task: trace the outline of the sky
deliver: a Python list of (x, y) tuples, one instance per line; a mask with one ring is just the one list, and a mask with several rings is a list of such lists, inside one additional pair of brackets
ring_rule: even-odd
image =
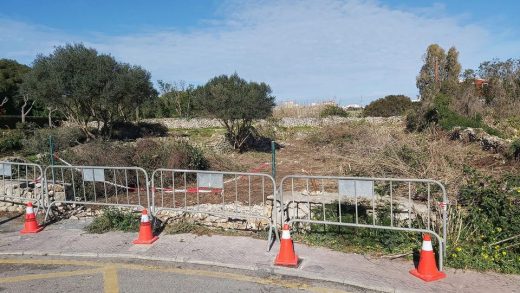
[(119, 61), (139, 65), (151, 72), (153, 80), (172, 82), (183, 80), (198, 86), (216, 75), (238, 73), (243, 79), (269, 83), (278, 102), (291, 100), (303, 103), (332, 100), (342, 104), (365, 104), (389, 94), (404, 94), (414, 98), (419, 94), (414, 82), (422, 63), (422, 57), (428, 44), (437, 43), (446, 49), (454, 45), (460, 52), (459, 60), (464, 68), (476, 69), (481, 62), (492, 59), (520, 58), (520, 1), (460, 1), (306, 0), (293, 1), (279, 0), (199, 0), (195, 1), (165, 0), (152, 1), (132, 0), (0, 0), (0, 58), (10, 58), (30, 66), (37, 54), (50, 54), (56, 46), (80, 42), (101, 52), (111, 54)]

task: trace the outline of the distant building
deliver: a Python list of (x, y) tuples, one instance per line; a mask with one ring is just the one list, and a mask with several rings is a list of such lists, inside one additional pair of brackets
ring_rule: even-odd
[(343, 108), (347, 110), (356, 110), (364, 108), (361, 105), (357, 104), (350, 104), (343, 107)]
[(296, 102), (292, 101), (285, 101), (280, 104), (280, 107), (287, 108), (292, 108), (299, 107), (299, 106)]

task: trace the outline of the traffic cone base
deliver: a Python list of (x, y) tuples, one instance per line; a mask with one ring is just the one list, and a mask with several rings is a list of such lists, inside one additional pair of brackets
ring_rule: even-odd
[(280, 250), (276, 258), (274, 264), (279, 266), (294, 267), (298, 267), (298, 263), (299, 261), (297, 256), (294, 250), (293, 242), (291, 238), (290, 233), (289, 227), (286, 223), (283, 227), (282, 236), (280, 243)]
[(154, 236), (152, 239), (146, 240), (137, 239), (132, 242), (134, 244), (151, 244), (155, 242), (159, 238), (158, 236)]
[(36, 226), (36, 228), (31, 228), (23, 227), (25, 228), (20, 231), (20, 234), (26, 234), (37, 233), (43, 230), (45, 228), (41, 226)]
[(440, 271), (436, 273), (431, 275), (427, 275), (421, 274), (416, 270), (418, 269), (412, 269), (414, 270), (410, 270), (410, 273), (415, 276), (427, 282), (435, 281), (438, 280), (442, 279), (446, 277), (446, 274)]
[(275, 260), (275, 265), (281, 266), (292, 267), (298, 267), (298, 264), (299, 260), (296, 254), (294, 254), (294, 257), (290, 259), (285, 259), (278, 255)]

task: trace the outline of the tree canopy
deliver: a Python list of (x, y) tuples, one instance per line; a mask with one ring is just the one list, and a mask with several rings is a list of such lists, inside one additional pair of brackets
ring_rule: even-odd
[[(32, 99), (36, 99), (49, 107), (54, 107), (70, 120), (78, 123), (84, 132), (91, 138), (96, 137), (89, 129), (88, 124), (92, 121), (98, 121), (97, 128), (106, 135), (111, 135), (113, 122), (130, 120), (139, 105), (155, 97), (156, 93), (150, 80), (150, 73), (140, 67), (118, 62), (110, 55), (100, 54), (94, 49), (86, 47), (82, 44), (69, 44), (55, 48), (53, 53), (47, 56), (38, 55), (33, 63), (33, 70), (25, 76), (22, 92)], [(103, 122), (103, 130), (99, 122)]]
[(449, 93), (457, 90), (459, 76), (461, 72), (461, 66), (457, 59), (459, 54), (455, 47), (451, 47), (446, 55), (445, 50), (437, 44), (431, 44), (427, 49), (423, 59), (424, 63), (417, 77), (416, 85), (419, 90), (422, 101), (430, 101), (439, 93), (449, 94)]
[(23, 80), (23, 76), (30, 71), (30, 67), (19, 63), (17, 61), (8, 59), (0, 59), (0, 103), (7, 97), (6, 103), (2, 107), (3, 112), (7, 114), (17, 114), (19, 113), (18, 109), (21, 102), (21, 96), (19, 90), (20, 84), (21, 86)]
[(252, 122), (257, 119), (262, 119), (271, 116), (275, 97), (271, 95), (271, 89), (266, 83), (248, 82), (241, 78), (236, 73), (230, 76), (224, 75), (216, 76), (210, 80), (203, 86), (197, 89), (197, 103), (200, 110), (204, 112), (209, 116), (219, 119), (227, 131), (227, 138), (235, 149), (244, 150), (246, 141), (250, 137), (252, 128)]
[(363, 116), (382, 117), (399, 116), (404, 114), (407, 110), (411, 109), (413, 105), (411, 100), (409, 97), (402, 95), (389, 95), (372, 102), (366, 106), (363, 112)]

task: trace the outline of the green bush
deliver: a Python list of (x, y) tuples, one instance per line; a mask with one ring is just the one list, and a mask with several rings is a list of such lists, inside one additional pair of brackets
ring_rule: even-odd
[(452, 243), (448, 248), (448, 265), (457, 268), (467, 268), (483, 270), (492, 270), (505, 273), (520, 273), (520, 247), (518, 239), (508, 239), (515, 236), (520, 235), (520, 210), (518, 206), (520, 202), (520, 176), (516, 174), (509, 174), (497, 179), (482, 175), (474, 170), (467, 168), (465, 171), (469, 178), (467, 183), (460, 190), (458, 207), (464, 226), (458, 233), (457, 237), (448, 240)]
[(49, 137), (52, 137), (55, 152), (83, 143), (86, 139), (86, 135), (79, 128), (69, 127), (60, 127), (58, 128), (43, 128), (34, 130), (28, 137), (23, 140), (23, 145), (24, 153), (29, 154), (48, 153), (50, 149), (49, 146)]
[(515, 139), (512, 143), (510, 149), (511, 147), (510, 151), (511, 157), (517, 160), (520, 160), (520, 139)]
[(320, 113), (319, 115), (321, 119), (322, 118), (332, 116), (347, 117), (349, 116), (348, 112), (342, 108), (336, 105), (327, 105)]
[[(117, 122), (113, 124), (112, 134), (110, 138), (117, 140), (134, 140), (138, 138), (149, 137), (162, 137), (168, 135), (168, 128), (164, 125), (160, 123), (138, 122), (139, 123), (125, 122)], [(106, 129), (102, 129), (102, 133), (106, 133), (108, 130)]]
[(92, 223), (85, 228), (90, 233), (105, 233), (111, 231), (136, 232), (139, 230), (140, 220), (139, 214), (129, 212), (125, 212), (118, 209), (112, 208), (106, 208), (101, 216), (96, 217)]
[(413, 107), (413, 103), (409, 97), (402, 95), (390, 95), (379, 99), (372, 102), (364, 108), (363, 115), (366, 117), (381, 117), (400, 116), (404, 114)]
[(439, 95), (433, 100), (433, 105), (428, 108), (424, 108), (412, 111), (409, 112), (406, 118), (406, 125), (408, 130), (413, 131), (421, 131), (433, 124), (439, 126), (443, 129), (449, 131), (456, 127), (462, 127), (481, 128), (489, 134), (497, 136), (502, 136), (502, 134), (497, 130), (489, 126), (485, 123), (480, 115), (476, 115), (472, 117), (463, 116), (454, 111), (450, 108), (451, 100), (452, 100), (449, 96), (443, 95)]
[(202, 151), (196, 147), (184, 142), (178, 142), (160, 143), (150, 139), (142, 139), (137, 142), (132, 160), (133, 164), (141, 167), (148, 171), (151, 171), (160, 168), (182, 169), (205, 170), (209, 168), (209, 163), (204, 156)]
[(126, 167), (134, 165), (132, 162), (132, 158), (134, 151), (133, 145), (129, 143), (111, 142), (107, 141), (97, 140), (89, 143), (80, 145), (72, 149), (68, 149), (60, 152), (60, 157), (74, 165), (97, 166), (111, 166)]
[(7, 130), (9, 131), (4, 131), (2, 132), (2, 136), (0, 138), (0, 153), (4, 153), (14, 151), (20, 150), (21, 149), (23, 145), (22, 141), (24, 137), (24, 135), (22, 131), (18, 130)]
[[(4, 115), (0, 116), (0, 128), (7, 129), (12, 129), (17, 128), (17, 124), (22, 122), (21, 121), (21, 117), (20, 116), (12, 115)], [(30, 116), (26, 117), (26, 123), (33, 123), (39, 127), (44, 127), (48, 126), (48, 118), (46, 117), (37, 117)], [(54, 126), (55, 125), (59, 125), (61, 121), (60, 119), (53, 119)]]

